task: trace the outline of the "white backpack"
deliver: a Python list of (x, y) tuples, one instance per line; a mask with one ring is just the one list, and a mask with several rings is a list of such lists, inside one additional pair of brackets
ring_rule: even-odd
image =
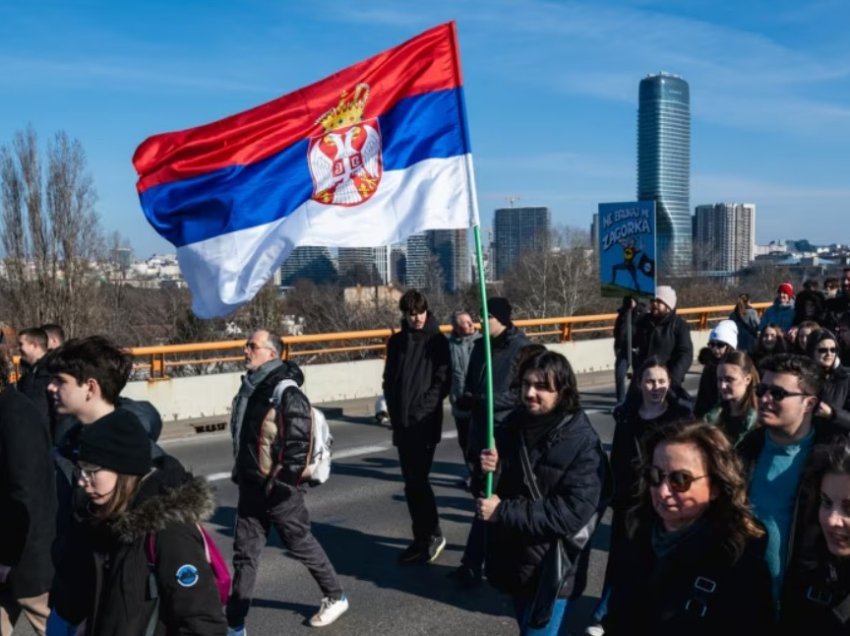
[[(316, 486), (324, 483), (329, 479), (331, 467), (333, 438), (326, 418), (322, 411), (311, 405), (311, 434), (310, 449), (307, 461), (307, 470), (305, 476), (311, 485)], [(299, 385), (291, 379), (285, 379), (278, 383), (274, 390), (272, 401), (278, 413), (283, 393), (288, 387), (294, 387), (300, 391)]]

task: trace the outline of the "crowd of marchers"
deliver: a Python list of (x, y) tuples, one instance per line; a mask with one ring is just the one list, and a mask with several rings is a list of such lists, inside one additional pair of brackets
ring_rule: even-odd
[[(676, 314), (676, 290), (660, 285), (646, 308), (637, 298), (625, 297), (615, 325), (616, 432), (608, 455), (582, 406), (574, 371), (566, 357), (533, 342), (513, 323), (511, 302), (501, 296), (487, 299), (487, 340), (476, 330), (474, 310), (461, 308), (451, 315), (452, 332), (444, 337), (423, 293), (411, 289), (400, 299), (401, 328), (387, 343), (380, 416), (389, 419), (411, 522), (411, 542), (397, 555), (400, 568), (435, 562), (446, 546), (430, 475), (448, 396), (463, 460), (464, 482), (475, 507), (460, 565), (449, 574), (459, 593), (486, 582), (512, 600), (519, 634), (566, 634), (567, 617), (586, 588), (591, 544), (608, 552), (605, 582), (586, 634), (846, 634), (850, 622), (850, 375), (841, 360), (850, 362), (850, 267), (841, 279), (808, 282), (796, 297), (791, 283), (780, 284), (774, 304), (760, 317), (742, 293), (730, 317), (713, 325), (706, 348), (696, 355), (703, 368), (695, 395), (684, 384), (695, 358), (689, 324)], [(306, 493), (314, 447), (315, 415), (303, 388), (304, 371), (282, 357), (282, 338), (271, 329), (254, 329), (244, 345), (245, 372), (232, 404), (233, 480), (239, 490), (232, 564), (228, 567), (202, 523), (216, 509), (212, 488), (156, 444), (163, 424), (152, 404), (120, 397), (133, 367), (129, 354), (101, 336), (65, 339), (57, 324), (19, 330), (15, 342), (3, 342), (0, 381), (0, 634), (9, 634), (23, 615), (39, 634), (112, 636), (161, 634), (244, 635), (263, 549), (273, 527), (292, 557), (304, 563), (321, 593), (319, 608), (306, 622), (316, 628), (334, 623), (349, 610), (349, 600), (327, 555), (311, 532)], [(10, 383), (9, 357), (17, 348), (23, 370), (15, 385)], [(594, 534), (609, 506), (613, 515), (606, 541)]]

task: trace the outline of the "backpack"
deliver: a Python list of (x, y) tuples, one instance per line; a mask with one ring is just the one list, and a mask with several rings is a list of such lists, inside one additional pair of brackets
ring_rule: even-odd
[[(200, 533), (203, 541), (206, 560), (211, 567), (219, 594), (219, 598), (223, 606), (227, 604), (231, 588), (231, 577), (225, 560), (214, 540), (200, 523), (195, 523)], [(148, 533), (145, 542), (145, 550), (150, 570), (149, 579), (149, 588), (152, 598), (156, 598), (158, 604), (158, 595), (154, 573), (157, 561), (156, 556), (156, 533)]]
[[(324, 413), (311, 405), (311, 436), (310, 447), (306, 469), (306, 478), (311, 486), (316, 486), (324, 483), (329, 479), (331, 468), (333, 437)], [(286, 379), (278, 383), (274, 390), (272, 401), (280, 414), (280, 405), (283, 393), (288, 387), (294, 387), (300, 391), (300, 387), (294, 380)]]

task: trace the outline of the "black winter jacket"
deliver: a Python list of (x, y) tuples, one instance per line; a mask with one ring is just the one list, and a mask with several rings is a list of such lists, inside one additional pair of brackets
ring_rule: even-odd
[[(498, 338), (491, 338), (491, 353), (493, 369), (494, 428), (499, 427), (514, 410), (520, 406), (519, 382), (516, 376), (520, 350), (530, 343), (524, 332), (511, 324)], [(480, 451), (486, 448), (487, 396), (485, 345), (483, 337), (475, 342), (470, 358), (464, 393), (471, 405), (472, 413), (468, 454), (468, 459), (473, 465), (478, 466)]]
[[(821, 536), (818, 536), (819, 544), (811, 560), (794, 559), (786, 575), (779, 633), (783, 636), (797, 636), (801, 634), (816, 634), (820, 636), (846, 636), (850, 631), (850, 569), (850, 559), (839, 559), (829, 553)], [(816, 532), (820, 535), (820, 525), (814, 522)]]
[(710, 348), (707, 347), (700, 350), (698, 360), (703, 366), (696, 398), (694, 405), (694, 416), (701, 419), (707, 412), (717, 405), (720, 400), (717, 382), (717, 376), (718, 358), (715, 357)]
[(14, 598), (26, 598), (40, 595), (48, 591), (53, 577), (50, 549), (55, 532), (56, 497), (54, 476), (50, 456), (50, 443), (47, 420), (38, 411), (32, 402), (10, 386), (0, 390), (0, 564), (11, 566), (6, 585)]
[[(150, 569), (145, 543), (149, 534), (153, 534), (155, 541), (155, 574), (159, 599), (157, 636), (195, 635), (223, 636), (227, 629), (214, 575), (205, 555), (203, 539), (197, 525), (212, 513), (215, 507), (212, 490), (203, 478), (196, 478), (186, 472), (176, 459), (166, 455), (155, 462), (155, 469), (142, 482), (130, 509), (112, 521), (91, 524), (95, 578), (95, 602), (87, 617), (86, 634), (92, 636), (142, 636), (155, 608), (148, 587)], [(178, 584), (178, 574), (183, 575), (183, 581)]]
[(391, 336), (387, 345), (386, 361), (383, 376), (383, 390), (393, 431), (393, 444), (397, 446), (404, 444), (435, 445), (441, 441), (443, 414), (443, 400), (449, 394), (451, 379), (451, 362), (448, 340), (439, 330), (439, 323), (429, 311), (423, 330), (413, 331), (405, 318), (401, 323), (401, 331)]
[(304, 376), (297, 364), (287, 361), (266, 376), (255, 389), (248, 401), (240, 430), (239, 452), (236, 458), (234, 473), (240, 486), (267, 487), (274, 471), (274, 479), (295, 486), (299, 485), (309, 456), (312, 428), (312, 415), (310, 401), (299, 388), (289, 387), (282, 393), (279, 414), (275, 409), (272, 401), (274, 390), (278, 383), (285, 379), (294, 380), (299, 387), (303, 385)]
[(721, 543), (726, 529), (706, 518), (707, 526), (689, 538), (685, 538), (664, 559), (657, 556), (652, 544), (653, 519), (644, 519), (634, 535), (628, 538), (617, 568), (612, 571), (613, 577), (605, 633), (614, 636), (641, 634), (656, 636), (751, 636), (758, 634), (770, 634), (773, 627), (773, 611), (770, 576), (764, 558), (766, 538), (749, 540), (742, 555), (735, 562)]
[(50, 423), (50, 434), (53, 434), (52, 425), (55, 418), (55, 407), (52, 399), (48, 396), (47, 389), (52, 377), (39, 362), (31, 366), (26, 366), (22, 364), (23, 372), (16, 384), (17, 390), (33, 402), (42, 416)]
[(635, 343), (637, 350), (633, 365), (636, 370), (640, 368), (644, 361), (652, 356), (657, 357), (669, 370), (672, 383), (677, 386), (681, 386), (685, 376), (693, 361), (693, 347), (689, 326), (686, 321), (677, 315), (675, 311), (671, 311), (657, 323), (650, 313), (643, 315), (637, 323)]
[[(599, 508), (609, 474), (607, 459), (597, 435), (585, 413), (566, 414), (528, 450), (532, 468), (543, 497), (541, 501), (534, 501), (524, 478), (520, 460), (520, 438), (524, 419), (531, 417), (521, 408), (512, 414), (500, 431), (497, 440), (500, 472), (495, 490), (501, 501), (488, 526), (486, 569), (488, 581), (502, 592), (525, 598), (531, 597), (535, 591), (541, 562), (552, 542), (560, 537), (571, 537), (584, 527)], [(573, 569), (560, 594), (565, 597), (571, 595), (579, 557), (573, 553)]]
[[(621, 307), (617, 311), (617, 316), (614, 327), (614, 348), (615, 354), (619, 357), (625, 357), (627, 354), (627, 343), (628, 339), (627, 334), (627, 311)], [(632, 346), (635, 347), (636, 341), (636, 326), (638, 321), (644, 314), (646, 310), (644, 303), (639, 303), (632, 310), (631, 320), (632, 326)]]
[(627, 399), (626, 403), (616, 408), (613, 413), (615, 424), (611, 453), (611, 464), (614, 477), (614, 497), (611, 508), (624, 511), (632, 505), (638, 479), (637, 466), (643, 455), (642, 439), (648, 432), (667, 424), (691, 418), (691, 411), (687, 406), (679, 402), (671, 392), (667, 394), (667, 410), (655, 420), (645, 420), (640, 417), (639, 410), (641, 399), (639, 395)]
[(848, 408), (850, 400), (850, 371), (845, 367), (837, 365), (828, 375), (824, 375), (823, 387), (819, 396), (820, 400), (830, 406), (832, 413), (830, 419), (840, 425), (850, 429), (850, 412)]

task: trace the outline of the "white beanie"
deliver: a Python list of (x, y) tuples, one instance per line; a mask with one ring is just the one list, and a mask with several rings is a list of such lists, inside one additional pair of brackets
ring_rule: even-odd
[(731, 320), (721, 320), (710, 333), (709, 342), (721, 342), (729, 345), (732, 349), (736, 349), (738, 344), (738, 329), (736, 323)]
[(676, 309), (677, 299), (675, 290), (670, 286), (663, 285), (657, 287), (654, 298), (659, 300), (669, 307), (671, 311)]

